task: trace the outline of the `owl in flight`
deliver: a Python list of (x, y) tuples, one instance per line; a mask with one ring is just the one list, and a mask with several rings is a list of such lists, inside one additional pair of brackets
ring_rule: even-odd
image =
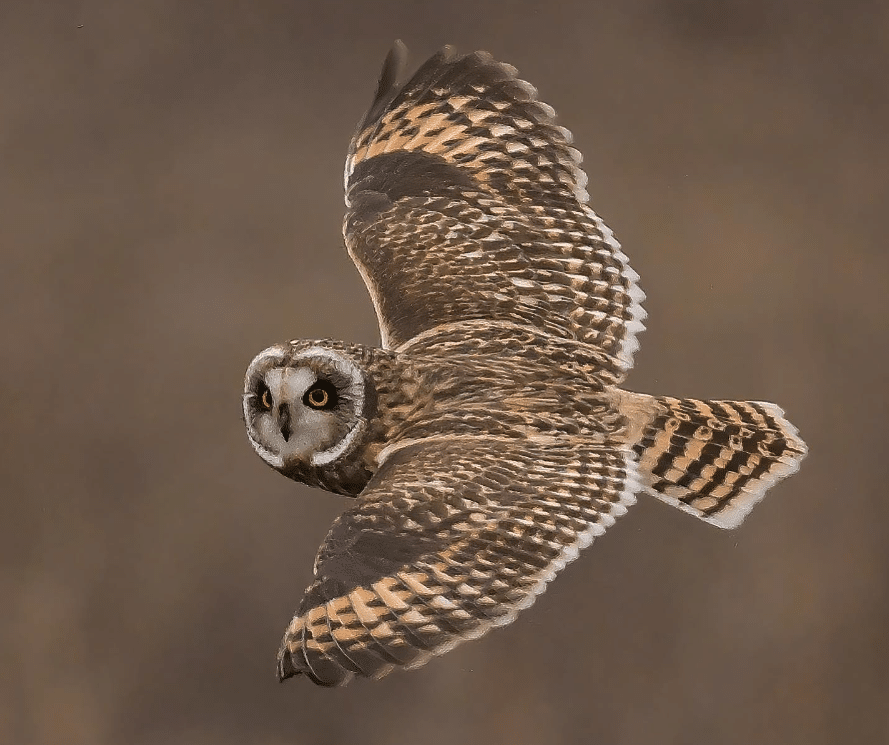
[(266, 464), (297, 481), (356, 499), (333, 524), (316, 557), (313, 580), (285, 634), (277, 659), (280, 680), (302, 673), (320, 685), (343, 685), (356, 676), (378, 678), (399, 667), (411, 668), (515, 618), (578, 553), (624, 514), (642, 491), (721, 528), (735, 528), (774, 483), (796, 471), (807, 448), (780, 408), (772, 403), (679, 399), (630, 392), (620, 387), (633, 361), (645, 315), (637, 275), (609, 228), (587, 205), (586, 178), (568, 132), (515, 69), (481, 52), (457, 57), (447, 48), (427, 61), (405, 84), (401, 78), (406, 49), (398, 42), (384, 64), (376, 95), (351, 144), (345, 168), (345, 244), (371, 295), (382, 334), (379, 348), (328, 340), (281, 342), (259, 353), (246, 371), (243, 406), (248, 437)]

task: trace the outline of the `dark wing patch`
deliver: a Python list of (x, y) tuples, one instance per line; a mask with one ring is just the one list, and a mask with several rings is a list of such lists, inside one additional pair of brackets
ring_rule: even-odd
[(512, 620), (518, 611), (530, 605), (551, 578), (634, 502), (635, 472), (631, 455), (610, 445), (588, 447), (575, 443), (525, 445), (478, 438), (432, 440), (404, 447), (389, 457), (353, 507), (335, 522), (316, 560), (315, 577), (285, 635), (277, 662), (281, 679), (302, 673), (321, 685), (343, 685), (355, 676), (381, 677), (396, 667), (414, 667), (462, 642)]
[(388, 59), (374, 103), (353, 140), (346, 166), (346, 200), (349, 207), (344, 228), (347, 246), (370, 291), (379, 317), (384, 346), (396, 348), (446, 325), (476, 319), (518, 326), (591, 345), (604, 354), (604, 370), (616, 381), (629, 369), (644, 315), (637, 278), (611, 231), (586, 204), (585, 177), (568, 131), (556, 125), (553, 110), (537, 100), (535, 88), (516, 78), (516, 70), (480, 52), (457, 58), (447, 49), (428, 60), (404, 86), (397, 82), (404, 49), (400, 47)]
[[(472, 176), (462, 169), (428, 153), (399, 151), (379, 155), (369, 161), (364, 161), (355, 167), (352, 177), (357, 202), (352, 205), (357, 212), (362, 195), (376, 195), (381, 208), (401, 199), (427, 195), (431, 193), (460, 195), (468, 189), (473, 189), (476, 185)], [(364, 219), (374, 216), (372, 211), (363, 215)], [(385, 196), (385, 200), (379, 200), (379, 195)]]

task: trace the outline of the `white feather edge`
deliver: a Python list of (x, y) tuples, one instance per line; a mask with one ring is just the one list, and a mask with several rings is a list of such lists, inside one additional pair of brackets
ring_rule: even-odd
[[(548, 566), (538, 574), (536, 583), (522, 600), (510, 607), (508, 612), (486, 624), (482, 624), (466, 633), (421, 655), (403, 668), (414, 669), (423, 665), (433, 657), (444, 654), (464, 642), (479, 638), (491, 630), (512, 623), (520, 612), (532, 606), (538, 597), (546, 590), (548, 585), (563, 568), (578, 558), (580, 551), (590, 546), (594, 539), (604, 534), (615, 522), (616, 518), (626, 513), (628, 508), (637, 502), (635, 495), (641, 487), (638, 479), (636, 463), (632, 453), (626, 452), (624, 458), (626, 479), (624, 487), (609, 513), (601, 513), (601, 519), (589, 525), (587, 529), (578, 534), (576, 541), (563, 549), (560, 555)], [(386, 673), (382, 671), (372, 677), (380, 678)]]
[(391, 349), (391, 342), (392, 334), (382, 310), (382, 302), (379, 288), (368, 271), (355, 255), (352, 250), (344, 228), (344, 240), (348, 254), (359, 273), (365, 285), (371, 300), (378, 323), (381, 341), (380, 344), (383, 349)]
[[(626, 514), (628, 508), (636, 503), (636, 493), (641, 489), (635, 459), (631, 452), (624, 452), (625, 481), (624, 488), (608, 513), (602, 513), (599, 521), (592, 523), (578, 535), (574, 543), (565, 547), (557, 558), (544, 570), (538, 574), (536, 583), (524, 598), (510, 607), (507, 613), (487, 623), (482, 623), (477, 627), (439, 646), (422, 653), (408, 664), (401, 666), (387, 664), (379, 668), (371, 677), (377, 679), (384, 677), (398, 667), (405, 669), (414, 669), (422, 666), (434, 657), (444, 654), (464, 642), (480, 638), (492, 629), (506, 625), (514, 621), (518, 614), (532, 605), (546, 589), (548, 585), (562, 569), (577, 558), (582, 550), (591, 545), (595, 538), (604, 534), (615, 522), (616, 518)], [(343, 686), (356, 676), (350, 671), (338, 685)], [(424, 440), (406, 441), (403, 447), (432, 439), (424, 437)]]
[[(630, 318), (625, 327), (625, 334), (618, 351), (618, 360), (625, 373), (632, 368), (634, 354), (640, 348), (636, 336), (645, 329), (643, 321), (648, 316), (642, 305), (646, 295), (638, 285), (639, 275), (630, 267), (629, 260), (613, 232), (599, 215), (588, 206), (589, 195), (586, 189), (588, 177), (583, 167), (583, 155), (576, 147), (570, 147), (572, 158), (570, 164), (575, 180), (574, 195), (578, 202), (593, 220), (604, 241), (614, 252), (614, 256), (621, 264), (623, 277), (628, 281), (630, 300)], [(518, 70), (508, 63), (497, 61), (488, 52), (479, 52), (486, 63), (499, 67), (539, 106), (543, 116), (537, 118), (537, 124), (555, 127), (569, 147), (574, 140), (573, 133), (568, 129), (555, 123), (557, 116), (553, 107), (538, 98), (538, 91), (534, 85), (518, 76)], [(347, 250), (367, 287), (379, 324), (382, 348), (390, 349), (391, 331), (383, 314), (379, 290), (372, 278), (350, 249), (344, 226), (344, 234)], [(353, 170), (354, 154), (349, 150), (344, 167), (344, 186), (347, 206), (351, 206), (348, 198), (349, 180)], [(402, 351), (411, 345), (440, 331), (443, 327), (437, 327), (423, 332), (401, 344), (396, 351)]]

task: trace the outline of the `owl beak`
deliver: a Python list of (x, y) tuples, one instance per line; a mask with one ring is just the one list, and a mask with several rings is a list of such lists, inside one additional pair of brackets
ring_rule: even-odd
[(290, 407), (283, 403), (278, 406), (277, 413), (277, 423), (285, 442), (288, 442), (292, 433), (292, 429)]

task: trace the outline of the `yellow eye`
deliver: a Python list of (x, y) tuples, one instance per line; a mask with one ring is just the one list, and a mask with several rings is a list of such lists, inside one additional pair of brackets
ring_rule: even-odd
[(264, 410), (271, 410), (272, 406), (271, 395), (270, 390), (265, 386), (261, 395), (261, 405)]
[(329, 397), (327, 392), (320, 388), (315, 388), (309, 392), (309, 401), (310, 405), (321, 408), (327, 405)]
[(337, 405), (339, 397), (335, 386), (329, 380), (321, 379), (316, 382), (304, 395), (303, 400), (304, 404), (314, 409), (332, 409)]

